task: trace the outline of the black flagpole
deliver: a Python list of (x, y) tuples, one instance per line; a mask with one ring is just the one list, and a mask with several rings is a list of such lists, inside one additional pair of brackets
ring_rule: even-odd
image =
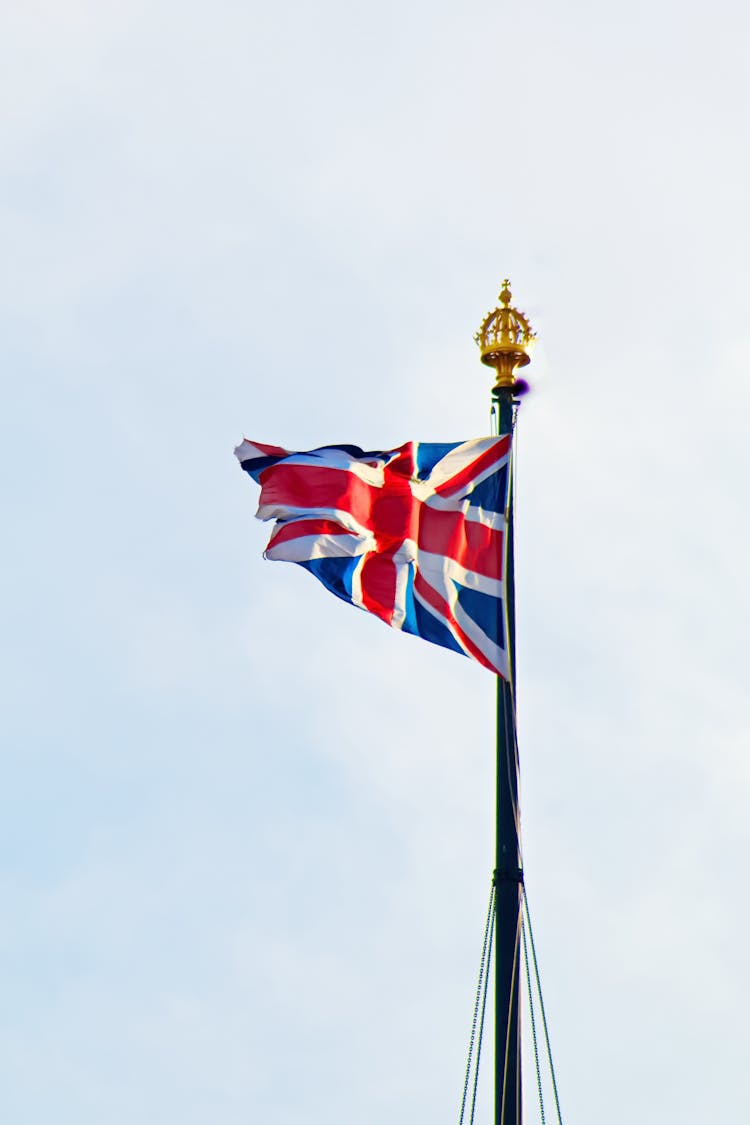
[(521, 1028), (519, 1012), (520, 948), (522, 912), (523, 877), (520, 840), (519, 771), (515, 711), (515, 627), (513, 434), (517, 397), (522, 388), (516, 380), (516, 368), (527, 365), (534, 335), (526, 316), (511, 306), (511, 294), (507, 278), (500, 293), (498, 307), (486, 316), (475, 338), (479, 345), (482, 362), (496, 370), (496, 380), (492, 395), (498, 435), (511, 434), (511, 450), (507, 496), (507, 529), (505, 545), (505, 612), (500, 624), (508, 660), (508, 679), (497, 676), (497, 742), (496, 851), (493, 881), (495, 893), (495, 1125), (522, 1125), (521, 1054)]
[[(509, 660), (509, 679), (497, 678), (497, 743), (496, 850), (494, 878), (496, 910), (495, 1065), (495, 1125), (521, 1125), (522, 1118), (520, 1021), (519, 1017), (520, 935), (522, 899), (522, 867), (520, 842), (519, 785), (519, 767), (515, 723), (515, 634), (514, 591), (513, 479), (512, 460), (509, 474), (506, 557), (506, 649)], [(496, 388), (494, 396), (497, 405), (499, 434), (511, 433), (513, 421), (512, 390)]]

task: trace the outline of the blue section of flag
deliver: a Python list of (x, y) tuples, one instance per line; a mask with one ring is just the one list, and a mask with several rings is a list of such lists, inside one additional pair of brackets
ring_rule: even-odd
[(414, 565), (409, 563), (407, 571), (406, 588), (404, 603), (404, 621), (401, 630), (415, 635), (419, 635), (419, 631), (417, 625), (416, 608), (414, 594)]
[(470, 500), (472, 507), (478, 507), (487, 512), (503, 512), (507, 493), (507, 466), (503, 466), (495, 473), (475, 485), (465, 497)]
[(432, 443), (420, 442), (417, 446), (416, 462), (417, 474), (420, 479), (426, 479), (441, 460), (456, 447), (457, 443)]
[(502, 603), (496, 598), (465, 586), (454, 583), (457, 591), (457, 600), (459, 605), (469, 618), (482, 623), (482, 631), (495, 643), (504, 649), (504, 630), (502, 612)]
[(459, 653), (463, 653), (463, 649), (447, 626), (416, 600), (414, 606), (415, 634), (431, 642)]
[(352, 575), (359, 561), (358, 557), (348, 558), (328, 557), (330, 558), (319, 558), (305, 561), (298, 563), (318, 578), (327, 589), (338, 597), (351, 603), (352, 599)]

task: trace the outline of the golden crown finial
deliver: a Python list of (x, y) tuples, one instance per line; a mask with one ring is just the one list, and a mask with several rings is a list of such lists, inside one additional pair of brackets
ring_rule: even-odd
[(512, 387), (515, 382), (515, 370), (530, 363), (530, 353), (535, 337), (528, 319), (523, 313), (511, 306), (512, 297), (509, 280), (505, 278), (499, 296), (500, 305), (488, 313), (474, 338), (480, 348), (480, 357), (482, 362), (496, 370), (496, 387)]

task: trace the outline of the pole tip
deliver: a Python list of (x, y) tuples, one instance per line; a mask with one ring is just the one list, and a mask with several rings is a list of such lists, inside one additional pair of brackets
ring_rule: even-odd
[(474, 338), (480, 349), (480, 361), (496, 371), (495, 388), (516, 388), (518, 394), (526, 393), (529, 385), (523, 380), (516, 380), (515, 369), (528, 365), (531, 359), (530, 352), (536, 338), (528, 318), (511, 304), (512, 298), (509, 279), (505, 278), (502, 284), (497, 307), (487, 314)]

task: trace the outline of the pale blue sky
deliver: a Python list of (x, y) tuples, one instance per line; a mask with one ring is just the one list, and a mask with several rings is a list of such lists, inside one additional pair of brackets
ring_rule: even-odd
[(0, 823), (0, 1116), (9, 1125), (374, 1125), (456, 1121), (492, 852), (493, 678), (466, 660), (396, 633), (335, 600), (299, 569), (262, 561), (267, 529), (253, 521), (256, 493), (231, 454), (242, 435), (298, 449), (340, 440), (384, 449), (408, 440), (459, 440), (487, 432), (489, 382), (471, 338), (505, 274), (541, 336), (520, 421), (518, 496), (519, 697), (526, 866), (566, 1119), (579, 1125), (735, 1120), (745, 1102), (750, 764), (746, 695), (749, 300), (747, 11), (736, 2), (692, 9), (668, 0), (622, 6), (488, 3), (268, 4), (40, 0), (6, 7), (0, 19), (0, 347), (3, 377), (4, 549)]

